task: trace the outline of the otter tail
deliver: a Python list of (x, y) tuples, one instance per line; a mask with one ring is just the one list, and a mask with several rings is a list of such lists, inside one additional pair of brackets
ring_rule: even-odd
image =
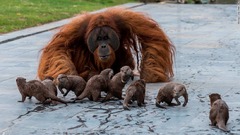
[(217, 123), (218, 128), (225, 132), (230, 132), (230, 130), (228, 130), (224, 122), (223, 121), (219, 121), (221, 122)]
[[(188, 101), (188, 96), (187, 92), (183, 95), (184, 99), (184, 102), (183, 107), (185, 107), (187, 105)], [(186, 87), (185, 90), (186, 92)]]
[(217, 124), (218, 128), (226, 132), (230, 132), (227, 128), (226, 126), (229, 115), (228, 112), (228, 108), (226, 104), (223, 104), (226, 102), (222, 102), (224, 103), (220, 104), (219, 108), (217, 109), (219, 109), (218, 112), (218, 116), (217, 116), (219, 121), (217, 121)]
[(161, 106), (160, 103), (159, 104), (157, 101), (155, 105), (160, 108), (166, 109), (166, 107)]
[(82, 100), (83, 99), (89, 95), (88, 89), (85, 89), (78, 97), (74, 99), (74, 101), (78, 100)]
[(51, 99), (52, 100), (57, 101), (62, 103), (67, 104), (67, 102), (63, 100), (52, 94), (49, 94), (49, 96)]
[(126, 110), (130, 110), (130, 109), (128, 105), (128, 101), (124, 100), (123, 105), (123, 109)]
[(128, 91), (127, 91), (125, 99), (124, 97), (123, 106), (124, 110), (130, 110), (130, 107), (129, 109), (128, 104), (131, 100), (133, 95), (133, 93), (132, 93)]
[(124, 110), (130, 110), (130, 109), (127, 105), (123, 105)]

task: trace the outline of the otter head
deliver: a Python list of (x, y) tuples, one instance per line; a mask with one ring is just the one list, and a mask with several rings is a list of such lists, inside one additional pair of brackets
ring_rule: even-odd
[(121, 77), (121, 82), (123, 83), (127, 83), (131, 77), (132, 81), (134, 78), (133, 72), (131, 68), (128, 66), (124, 66), (120, 69)]
[(66, 85), (69, 84), (69, 80), (67, 76), (68, 75), (63, 74), (59, 74), (57, 77), (56, 82), (58, 85), (64, 85), (62, 84)]
[(105, 77), (110, 80), (113, 76), (113, 74), (114, 74), (112, 69), (108, 68), (103, 70), (102, 70), (100, 74), (101, 75)]
[(221, 95), (217, 93), (213, 93), (209, 95), (210, 101), (211, 107), (212, 105), (216, 100), (221, 99)]
[(182, 96), (186, 93), (186, 89), (185, 86), (181, 85), (177, 85), (179, 86), (175, 86), (173, 90), (173, 97), (178, 97)]
[(26, 83), (26, 78), (21, 77), (17, 77), (16, 81), (17, 85), (22, 85)]

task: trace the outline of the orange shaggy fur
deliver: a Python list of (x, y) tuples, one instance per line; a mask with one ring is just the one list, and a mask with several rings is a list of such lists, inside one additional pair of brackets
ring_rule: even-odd
[[(112, 68), (116, 74), (122, 66), (128, 65), (133, 69), (136, 65), (140, 72), (140, 78), (144, 79), (147, 82), (162, 82), (169, 81), (173, 74), (173, 68), (174, 46), (160, 27), (155, 21), (144, 14), (121, 8), (111, 8), (106, 11), (92, 14), (88, 13), (77, 16), (69, 23), (63, 26), (58, 33), (55, 34), (47, 46), (43, 48), (38, 70), (38, 77), (42, 80), (47, 76), (51, 76), (55, 78), (60, 74), (68, 74), (79, 75), (86, 79), (91, 72), (99, 72), (106, 68)], [(88, 50), (87, 41), (86, 41), (90, 33), (95, 27), (109, 26), (118, 34), (120, 41), (120, 47), (115, 52), (111, 51), (112, 58), (106, 63), (101, 63), (93, 57), (96, 53), (93, 54)], [(136, 64), (133, 58), (135, 55), (137, 59)]]

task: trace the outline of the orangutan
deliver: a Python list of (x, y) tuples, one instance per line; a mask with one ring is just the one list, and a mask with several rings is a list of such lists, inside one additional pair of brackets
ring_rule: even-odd
[(165, 82), (170, 80), (173, 75), (173, 68), (174, 46), (169, 39), (158, 23), (143, 13), (132, 11), (130, 9), (118, 8), (110, 8), (102, 12), (82, 14), (76, 17), (69, 23), (65, 25), (55, 34), (50, 42), (43, 48), (38, 69), (38, 76), (41, 80), (48, 76), (53, 76), (55, 79), (59, 74), (78, 75), (82, 77), (87, 81), (87, 79), (92, 77), (88, 75), (95, 75), (100, 73), (104, 69), (109, 68), (113, 69), (114, 73), (118, 73), (123, 66), (128, 66), (132, 69), (137, 68), (140, 74), (140, 78), (145, 80), (147, 82)]

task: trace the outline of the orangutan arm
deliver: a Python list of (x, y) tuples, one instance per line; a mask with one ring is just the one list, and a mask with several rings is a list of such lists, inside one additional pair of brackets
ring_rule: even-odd
[(141, 59), (140, 70), (141, 68), (140, 74), (140, 78), (144, 79), (148, 82), (162, 82), (169, 81), (173, 74), (173, 67), (174, 47), (164, 32), (156, 22), (150, 18), (141, 13), (133, 12), (129, 10), (113, 9), (109, 12), (111, 12), (115, 18), (116, 22), (120, 28), (123, 34), (120, 35), (127, 35), (127, 37), (121, 37), (124, 38), (129, 38), (131, 35), (133, 40), (138, 40), (133, 42), (130, 44), (138, 44), (142, 58)]
[[(74, 63), (72, 59), (77, 56), (72, 55), (76, 46), (84, 46), (84, 36), (86, 29), (86, 27), (90, 18), (88, 14), (83, 14), (76, 17), (76, 19), (73, 19), (70, 23), (65, 25), (54, 35), (52, 39), (47, 46), (43, 49), (39, 64), (38, 71), (38, 76), (41, 80), (46, 76), (51, 76), (55, 78), (60, 74), (64, 73), (65, 74), (71, 74), (76, 75), (78, 74), (77, 70), (75, 66), (78, 63)], [(77, 20), (77, 17), (81, 18)]]
[(58, 50), (50, 49), (48, 48), (44, 48), (39, 64), (38, 72), (38, 76), (40, 80), (42, 80), (47, 76), (51, 76), (55, 78), (60, 74), (70, 74), (77, 75), (77, 72), (74, 65), (71, 60), (70, 56), (69, 56), (64, 48), (58, 48)]

